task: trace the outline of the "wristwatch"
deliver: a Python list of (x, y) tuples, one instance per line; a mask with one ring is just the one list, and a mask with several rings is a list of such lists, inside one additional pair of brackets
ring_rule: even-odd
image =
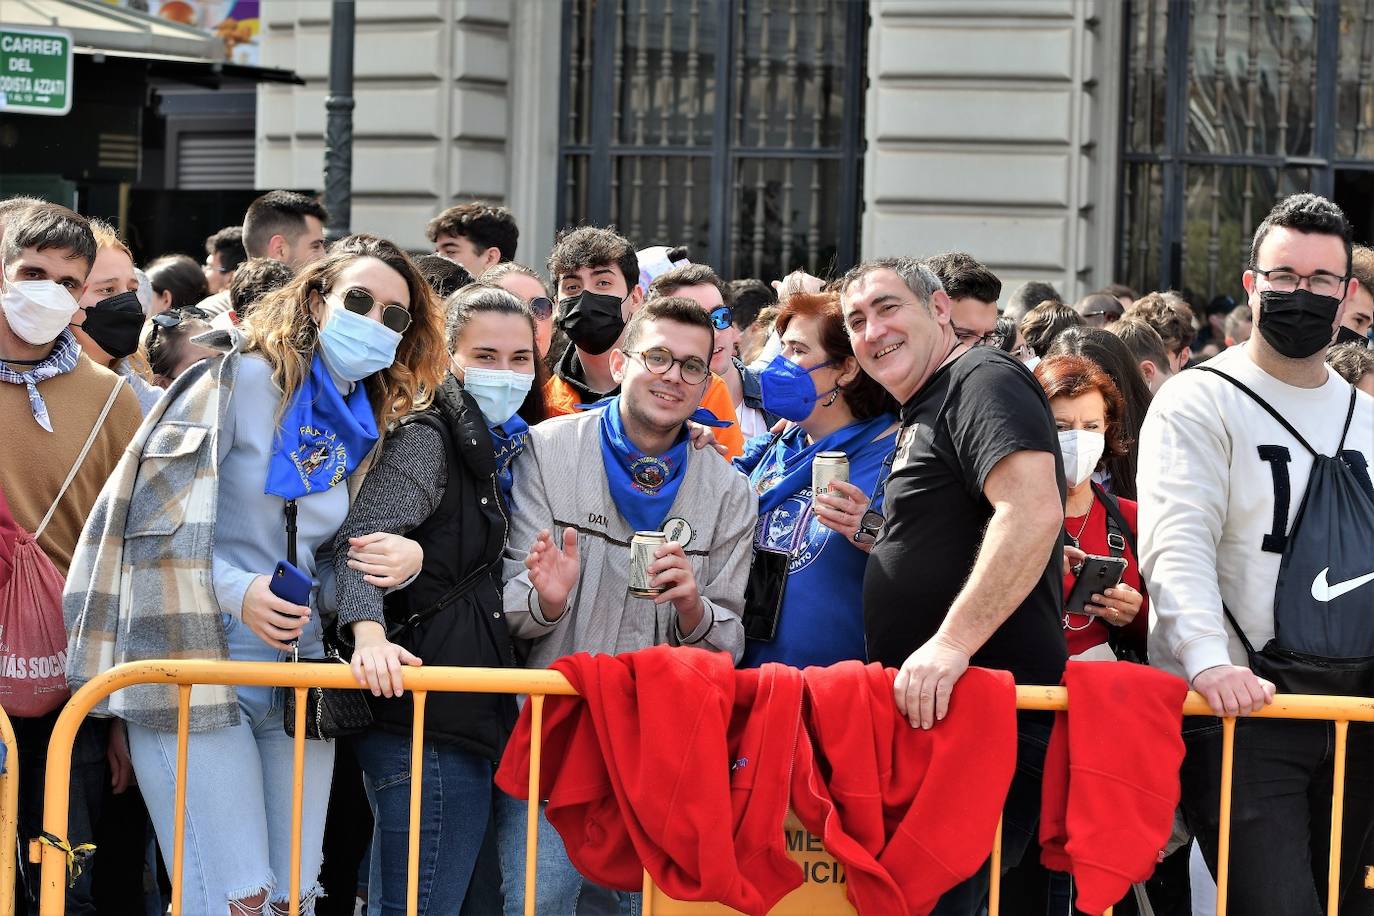
[(872, 545), (877, 543), (883, 532), (885, 525), (885, 520), (882, 513), (872, 510), (867, 510), (861, 517), (859, 527), (851, 539), (857, 544), (864, 545)]

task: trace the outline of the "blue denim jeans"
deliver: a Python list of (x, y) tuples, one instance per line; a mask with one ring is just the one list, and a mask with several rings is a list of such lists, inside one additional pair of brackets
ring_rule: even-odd
[[(641, 894), (609, 890), (586, 880), (569, 861), (561, 836), (545, 818), (542, 805), (538, 819), (538, 844), (536, 902), (536, 916), (615, 916), (638, 916), (642, 905)], [(496, 809), (505, 916), (524, 916), (527, 803), (496, 790)]]
[[(424, 745), (421, 781), (421, 807), (418, 912), (454, 916), (462, 905), (489, 820), (492, 770), (489, 760), (450, 745), (429, 741)], [(373, 880), (369, 880), (369, 914), (379, 905), (384, 916), (406, 913), (409, 846), (411, 779), (411, 738), (373, 728), (352, 740), (372, 801), (375, 824), (371, 854)]]
[[(283, 732), (282, 691), (265, 688), (238, 688), (239, 725), (189, 735), (185, 847), (182, 896), (183, 913), (227, 913), (228, 901), (249, 899), (267, 890), (271, 901), (284, 906), (290, 889), (292, 812), (294, 740)], [(177, 735), (128, 724), (131, 759), (168, 868), (172, 867), (174, 845)], [(333, 741), (306, 740), (300, 873), (301, 913), (310, 916), (320, 891), (318, 877), (335, 748)]]
[[(1044, 761), (1053, 720), (1050, 714), (1039, 712), (1019, 712), (1017, 718), (1017, 760), (1012, 782), (1003, 808), (1002, 872), (1018, 864), (1038, 834)], [(932, 912), (932, 916), (978, 916), (983, 910), (990, 886), (990, 863), (985, 863), (978, 873), (945, 893)]]

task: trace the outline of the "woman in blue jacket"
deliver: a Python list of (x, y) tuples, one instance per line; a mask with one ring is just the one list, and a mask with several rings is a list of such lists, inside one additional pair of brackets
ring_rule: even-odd
[[(880, 531), (881, 492), (889, 467), (898, 425), (891, 396), (860, 368), (848, 340), (837, 293), (796, 293), (784, 303), (775, 325), (783, 351), (760, 373), (764, 409), (793, 422), (782, 433), (752, 439), (735, 465), (749, 475), (759, 497), (759, 514), (745, 615), (746, 643), (742, 668), (775, 661), (800, 667), (866, 658), (862, 605), (862, 581), (867, 554)], [(812, 492), (813, 458), (824, 451), (843, 451), (848, 459), (849, 482), (835, 482), (819, 497)]]

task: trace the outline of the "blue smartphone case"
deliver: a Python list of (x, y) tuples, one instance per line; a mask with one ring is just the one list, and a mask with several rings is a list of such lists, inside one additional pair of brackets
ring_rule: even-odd
[(298, 568), (285, 561), (278, 563), (271, 578), (270, 591), (276, 596), (299, 606), (309, 607), (313, 579)]

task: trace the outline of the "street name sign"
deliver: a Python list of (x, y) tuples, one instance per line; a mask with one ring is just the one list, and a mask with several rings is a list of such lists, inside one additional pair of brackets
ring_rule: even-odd
[(72, 104), (72, 40), (69, 33), (55, 29), (34, 29), (0, 24), (0, 112), (58, 116), (68, 114)]

